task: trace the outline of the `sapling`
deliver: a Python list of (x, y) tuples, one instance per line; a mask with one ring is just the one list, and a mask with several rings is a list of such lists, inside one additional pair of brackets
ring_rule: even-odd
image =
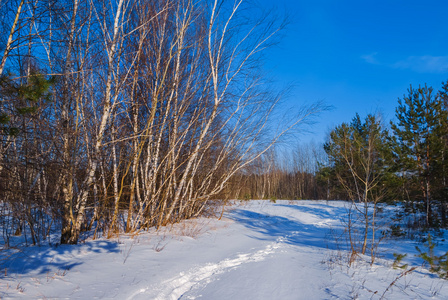
[(440, 277), (444, 279), (448, 279), (448, 251), (444, 254), (440, 256), (434, 255), (434, 249), (436, 245), (432, 239), (431, 234), (428, 235), (427, 243), (423, 245), (429, 248), (427, 252), (422, 251), (417, 245), (416, 250), (420, 253), (417, 256), (421, 258), (430, 265), (430, 272), (437, 273)]
[(395, 259), (393, 264), (393, 268), (398, 269), (396, 268), (402, 269), (406, 269), (408, 266), (408, 264), (400, 265), (401, 261), (408, 255), (406, 254), (393, 253), (393, 255)]

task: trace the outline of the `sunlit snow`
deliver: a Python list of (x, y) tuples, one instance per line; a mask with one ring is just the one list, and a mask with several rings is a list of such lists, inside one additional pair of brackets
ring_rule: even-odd
[[(251, 201), (243, 204), (237, 203), (226, 212), (221, 220), (214, 218), (189, 220), (157, 231), (153, 230), (132, 237), (126, 236), (109, 240), (88, 240), (79, 245), (51, 247), (46, 246), (23, 248), (1, 261), (0, 298), (33, 299), (227, 299), (235, 300), (266, 299), (446, 299), (448, 292), (446, 281), (429, 272), (422, 264), (422, 260), (415, 256), (417, 241), (386, 239), (380, 246), (379, 257), (373, 266), (369, 266), (369, 257), (364, 257), (351, 266), (347, 265), (347, 246), (342, 235), (344, 228), (342, 220), (345, 216), (347, 203), (340, 201), (278, 201), (274, 203), (267, 201)], [(403, 270), (392, 268), (394, 252), (409, 253), (406, 262), (419, 268), (403, 277), (399, 277)], [(444, 246), (441, 239), (438, 246)]]

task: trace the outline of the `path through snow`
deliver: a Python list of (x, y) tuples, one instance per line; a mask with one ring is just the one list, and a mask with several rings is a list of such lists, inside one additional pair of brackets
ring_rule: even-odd
[(141, 289), (129, 297), (128, 300), (143, 299), (168, 300), (173, 300), (180, 299), (182, 295), (197, 286), (207, 284), (212, 281), (214, 276), (218, 275), (224, 272), (229, 271), (243, 264), (254, 262), (259, 262), (263, 260), (269, 255), (274, 253), (281, 245), (281, 243), (286, 239), (282, 237), (277, 239), (277, 241), (269, 244), (266, 248), (251, 253), (239, 254), (236, 258), (223, 260), (217, 263), (210, 263), (200, 267), (196, 267), (186, 272), (182, 272), (178, 275), (162, 282), (160, 289), (154, 286)]
[[(299, 257), (305, 257), (304, 253), (310, 250), (303, 247), (302, 242), (314, 244), (320, 248), (317, 252), (323, 253), (325, 246), (322, 247), (322, 240), (329, 225), (336, 220), (328, 217), (335, 211), (323, 211), (316, 215), (315, 207), (303, 208), (302, 213), (292, 210), (288, 205), (278, 206), (279, 214), (264, 211), (263, 209), (254, 211), (248, 207), (243, 207), (228, 214), (229, 218), (234, 220), (239, 225), (251, 230), (245, 237), (261, 242), (261, 247), (253, 247), (260, 249), (223, 259), (216, 263), (208, 263), (193, 267), (159, 283), (148, 286), (140, 289), (127, 298), (131, 300), (144, 299), (170, 300), (181, 299), (227, 299), (225, 295), (216, 295), (214, 285), (222, 283), (226, 285), (225, 281), (232, 280), (238, 281), (243, 285), (236, 294), (237, 299), (244, 299), (248, 297), (241, 293), (248, 286), (258, 286), (257, 290), (260, 294), (256, 299), (271, 299), (283, 293), (282, 299), (297, 299), (299, 291), (293, 294), (289, 294), (288, 290), (279, 291), (274, 287), (267, 290), (262, 289), (270, 285), (261, 278), (260, 282), (253, 282), (251, 275), (238, 275), (238, 272), (245, 273), (251, 273), (260, 268), (266, 268), (266, 270), (257, 273), (264, 274), (267, 279), (271, 271), (279, 266), (284, 266), (273, 275), (284, 279), (289, 277), (290, 282), (295, 275), (297, 269), (287, 269), (295, 260), (300, 262)], [(320, 267), (320, 257), (315, 255), (315, 249), (313, 255), (309, 257), (307, 263), (300, 266), (306, 277), (313, 277), (316, 273), (315, 269)], [(318, 275), (315, 279), (321, 284), (330, 277)], [(325, 294), (311, 291), (316, 296), (307, 299), (318, 299)], [(317, 287), (313, 284), (307, 284), (301, 291)], [(260, 263), (269, 258), (269, 262), (264, 262), (262, 267)], [(318, 244), (314, 243), (316, 239), (321, 240)], [(235, 239), (234, 243), (239, 244)], [(254, 297), (253, 293), (249, 297)]]

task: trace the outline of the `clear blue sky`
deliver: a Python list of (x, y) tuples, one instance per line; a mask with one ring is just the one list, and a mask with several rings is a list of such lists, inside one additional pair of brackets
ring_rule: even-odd
[(290, 23), (284, 32), (284, 39), (266, 55), (266, 68), (280, 86), (291, 83), (295, 85), (286, 101), (286, 105), (297, 106), (305, 102), (324, 100), (329, 104), (335, 106), (334, 110), (322, 114), (319, 123), (314, 126), (312, 135), (303, 136), (304, 141), (322, 142), (329, 129), (341, 123), (350, 121), (357, 111), (362, 117), (369, 113), (382, 112), (387, 121), (394, 118), (394, 110), (397, 104), (397, 99), (405, 94), (410, 84), (415, 86), (426, 83), (439, 90), (442, 81), (448, 81), (448, 1), (371, 0), (308, 0), (259, 0), (258, 4), (266, 8), (277, 7), (279, 12), (286, 11), (290, 18)]

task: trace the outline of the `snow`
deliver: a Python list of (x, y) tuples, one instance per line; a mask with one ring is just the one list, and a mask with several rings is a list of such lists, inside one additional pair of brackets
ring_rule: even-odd
[[(217, 299), (373, 299), (447, 299), (448, 287), (446, 281), (427, 271), (419, 258), (415, 257), (417, 241), (407, 240), (385, 240), (381, 246), (379, 258), (372, 267), (367, 256), (348, 268), (346, 246), (340, 236), (344, 228), (341, 221), (346, 214), (346, 203), (339, 201), (278, 201), (274, 203), (267, 201), (252, 201), (233, 206), (224, 215), (222, 220), (201, 218), (187, 221), (157, 231), (153, 230), (134, 236), (122, 236), (116, 239), (88, 240), (80, 245), (51, 247), (47, 246), (22, 248), (0, 262), (0, 298), (8, 299)], [(401, 277), (403, 270), (392, 268), (393, 252), (410, 253), (405, 262), (417, 267), (415, 271)]]

